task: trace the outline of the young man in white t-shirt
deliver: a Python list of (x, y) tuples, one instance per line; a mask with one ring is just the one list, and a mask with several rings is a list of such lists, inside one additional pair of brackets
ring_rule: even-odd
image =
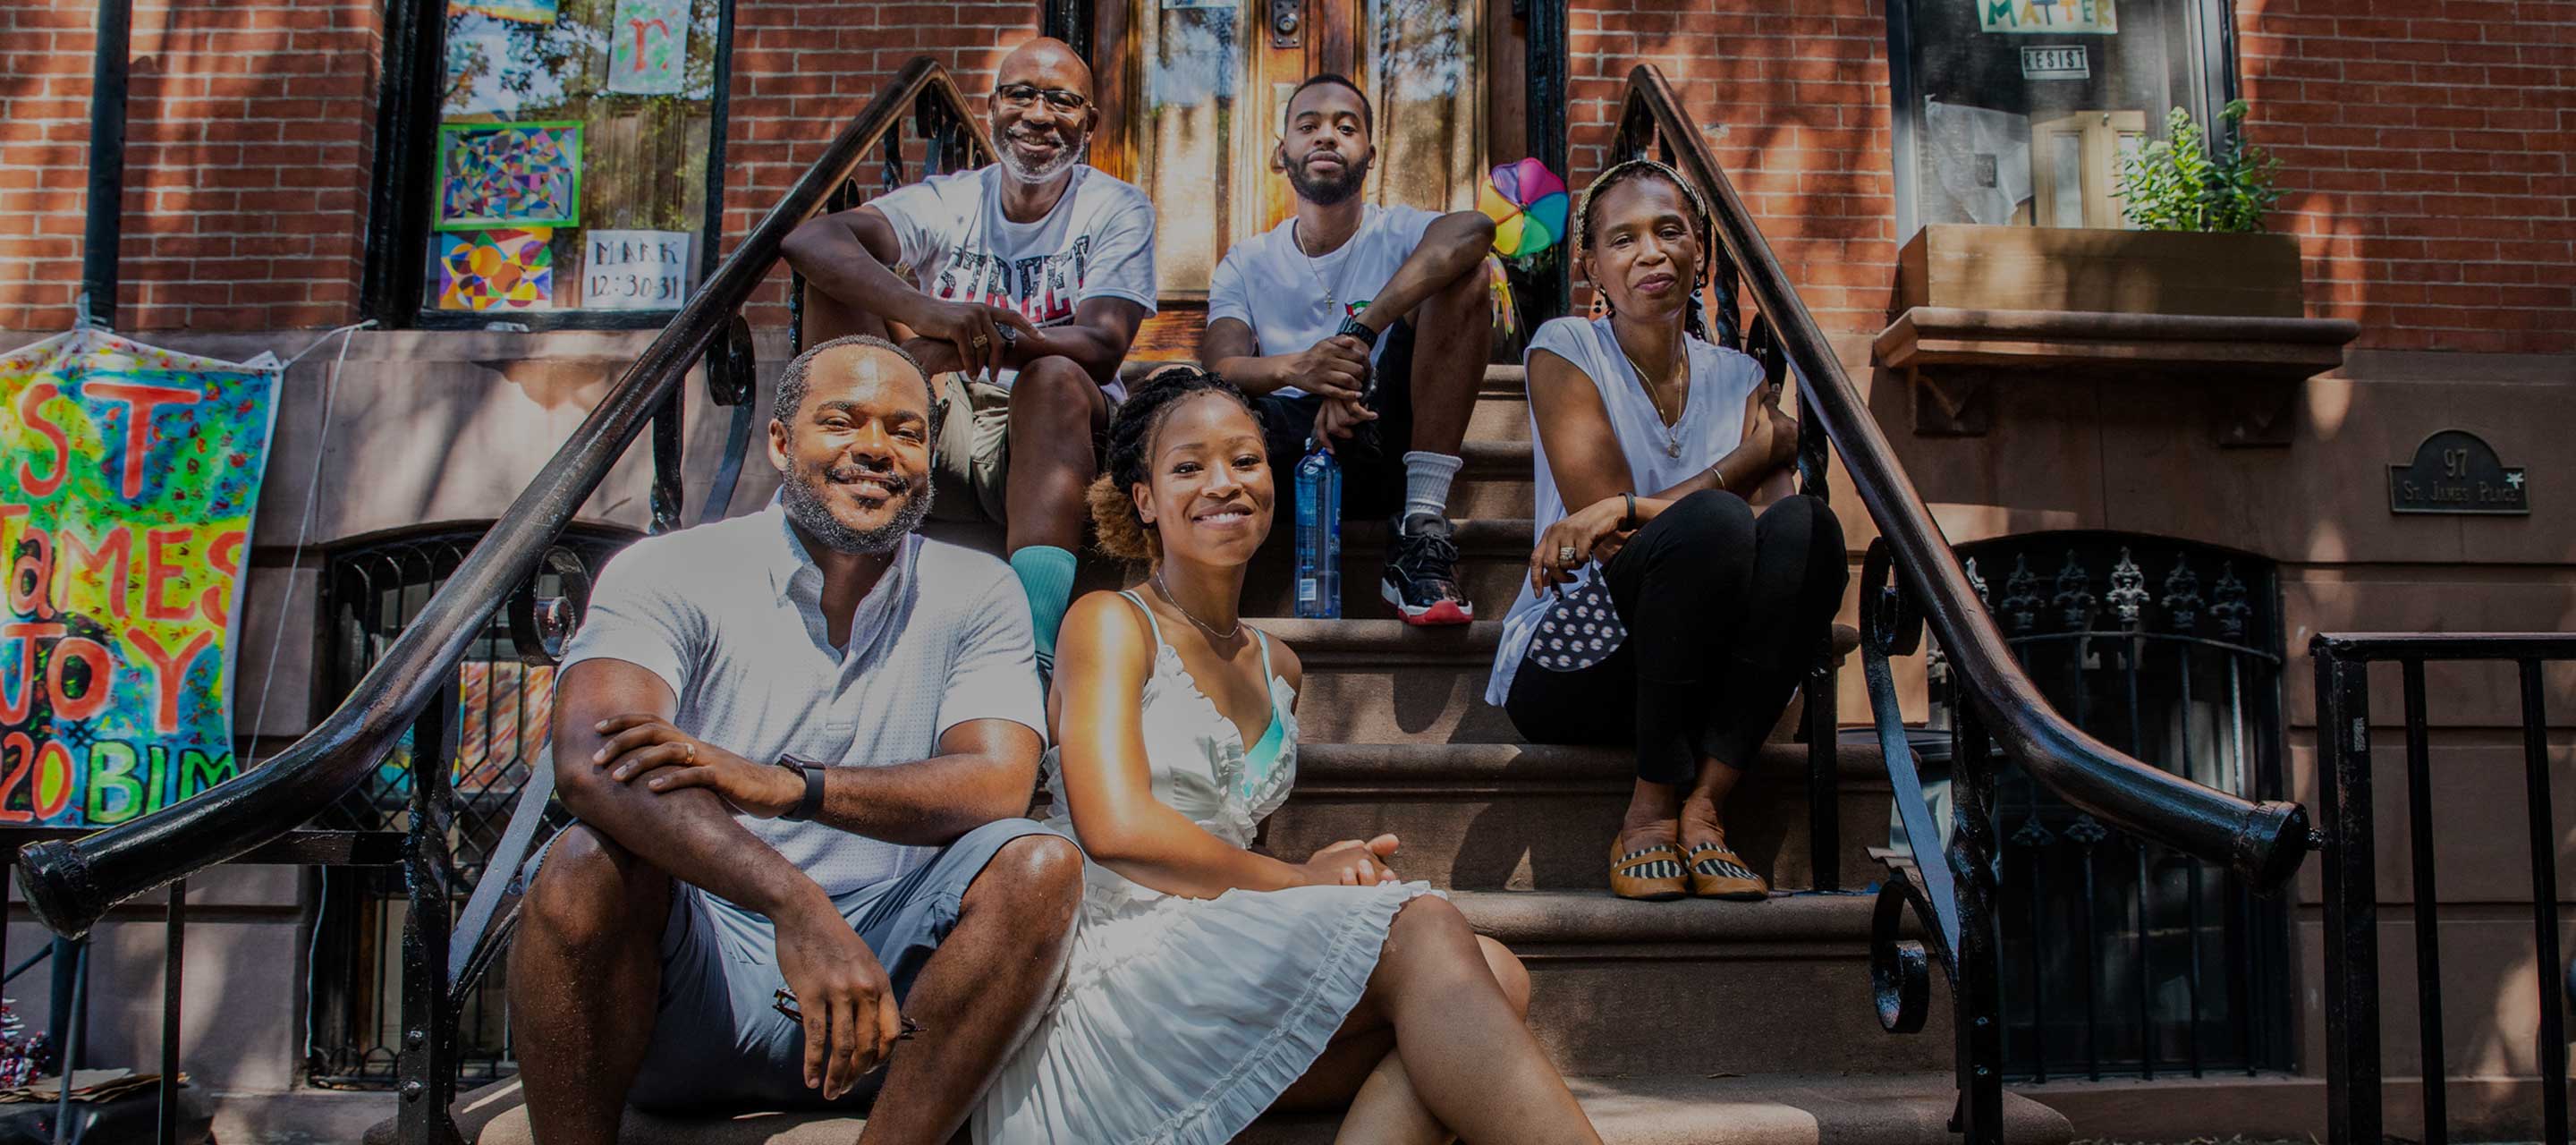
[(1490, 354), (1492, 303), (1484, 259), (1495, 235), (1492, 221), (1477, 211), (1441, 214), (1406, 206), (1379, 207), (1359, 197), (1374, 157), (1371, 105), (1350, 79), (1322, 73), (1305, 81), (1289, 100), (1273, 166), (1285, 173), (1296, 193), (1296, 213), (1278, 227), (1235, 244), (1213, 274), (1202, 360), (1251, 395), (1265, 422), (1274, 470), (1285, 477), (1312, 443), (1334, 450), (1344, 463), (1346, 508), (1352, 514), (1393, 513), (1381, 594), (1410, 624), (1462, 624), (1473, 620), (1472, 605), (1455, 581), (1457, 554), (1445, 505), (1470, 413)]
[(1030, 601), (1041, 667), (1051, 667), (1055, 638), (1069, 598), (1085, 521), (1084, 491), (1099, 469), (1098, 439), (1119, 396), (1118, 371), (1141, 323), (1155, 311), (1154, 211), (1145, 193), (1081, 162), (1099, 118), (1089, 68), (1061, 41), (1041, 38), (1025, 43), (1002, 59), (987, 110), (1000, 162), (898, 188), (854, 209), (813, 219), (790, 235), (784, 256), (806, 282), (806, 344), (850, 334), (886, 335), (892, 322), (914, 335), (903, 345), (946, 381), (940, 401), (947, 413), (937, 466), (939, 517), (1005, 523), (1007, 556)]

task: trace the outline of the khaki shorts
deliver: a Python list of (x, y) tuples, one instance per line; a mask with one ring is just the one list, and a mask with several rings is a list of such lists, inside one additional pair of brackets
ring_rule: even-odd
[[(970, 381), (963, 374), (949, 373), (939, 377), (943, 418), (934, 463), (935, 499), (931, 518), (942, 521), (1006, 523), (1006, 493), (1009, 464), (1009, 390), (985, 381)], [(1107, 417), (1102, 418), (1103, 431), (1093, 436), (1095, 464), (1105, 457)], [(1107, 399), (1108, 415), (1115, 416), (1117, 399)]]
[(938, 377), (943, 420), (934, 461), (934, 520), (1005, 523), (1005, 497), (1008, 462), (1009, 390), (987, 382), (971, 381), (961, 374), (951, 373)]

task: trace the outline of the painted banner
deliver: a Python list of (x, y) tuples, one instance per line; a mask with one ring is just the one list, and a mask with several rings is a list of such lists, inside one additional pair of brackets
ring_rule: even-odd
[(1977, 9), (1981, 32), (2019, 34), (2114, 34), (2118, 31), (2114, 0), (1969, 0)]
[(610, 28), (611, 56), (607, 87), (610, 92), (637, 94), (677, 94), (687, 87), (685, 46), (690, 24), (690, 0), (617, 0)]
[(594, 309), (678, 309), (686, 300), (694, 267), (690, 256), (693, 234), (683, 231), (592, 229), (583, 232), (584, 265), (582, 306)]
[(0, 823), (77, 826), (115, 824), (194, 795), (238, 772), (231, 727), (232, 635), (240, 610), (238, 586), (272, 434), (279, 371), (266, 361), (244, 366), (152, 348), (103, 332), (82, 328), (0, 356), (0, 552), (7, 564), (6, 611), (0, 614)]

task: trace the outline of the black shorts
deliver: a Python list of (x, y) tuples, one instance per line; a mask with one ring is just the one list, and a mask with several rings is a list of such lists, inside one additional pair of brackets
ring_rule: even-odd
[[(1375, 385), (1371, 406), (1380, 416), (1335, 448), (1343, 469), (1344, 520), (1391, 516), (1403, 503), (1407, 486), (1402, 455), (1410, 449), (1412, 422), (1410, 391), (1414, 330), (1411, 320), (1402, 320), (1386, 330), (1375, 370)], [(1304, 457), (1323, 398), (1309, 394), (1286, 396), (1275, 392), (1252, 397), (1253, 406), (1262, 423), (1270, 459), (1283, 499), (1289, 495), (1294, 466)]]

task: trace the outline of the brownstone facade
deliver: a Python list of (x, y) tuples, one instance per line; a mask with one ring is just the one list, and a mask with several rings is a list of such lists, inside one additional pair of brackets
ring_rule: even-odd
[[(2233, 43), (2251, 138), (2283, 160), (2277, 229), (2299, 238), (2307, 315), (2360, 324), (2343, 366), (2295, 386), (2287, 443), (2246, 449), (2217, 443), (2224, 389), (2181, 375), (2067, 371), (1994, 385), (1983, 436), (1915, 434), (1917, 392), (1873, 361), (1870, 341), (1892, 320), (1899, 252), (1887, 19), (1877, 0), (1790, 7), (1742, 0), (1573, 0), (1569, 60), (1571, 182), (1603, 167), (1629, 68), (1653, 62), (1675, 83), (1953, 542), (2064, 528), (2110, 530), (2219, 544), (2276, 562), (2281, 578), (2289, 797), (2316, 806), (2308, 637), (2320, 631), (2576, 629), (2576, 486), (2566, 465), (2576, 399), (2576, 0), (2432, 0), (2400, 8), (2341, 0), (2236, 0)], [(376, 0), (140, 1), (136, 14), (120, 329), (207, 353), (297, 348), (358, 315), (374, 168), (384, 11)], [(238, 692), (288, 696), (256, 728), (240, 714), (245, 753), (264, 756), (310, 727), (326, 701), (309, 660), (318, 558), (349, 539), (495, 516), (648, 339), (647, 333), (382, 331), (356, 339), (326, 428), (319, 401), (323, 354), (290, 374), (257, 534)], [(2445, 921), (2455, 1105), (2510, 1130), (2535, 1089), (2531, 999), (2559, 968), (2532, 966), (2515, 739), (2504, 677), (2434, 674), (2436, 748), (2444, 754)], [(941, 59), (968, 93), (988, 90), (997, 49), (1036, 32), (1034, 4), (739, 0), (727, 146), (725, 237), (737, 240), (889, 75), (918, 53)], [(0, 16), (0, 329), (35, 337), (69, 325), (80, 267), (93, 9), (88, 0), (16, 0)], [(223, 933), (190, 981), (197, 1071), (221, 1090), (280, 1091), (298, 1084), (300, 962), (312, 885), (273, 871), (209, 881)], [(2092, 1136), (2148, 1124), (2186, 1133), (2322, 1133), (2317, 891), (2313, 863), (2292, 903), (2293, 1072), (2197, 1085), (2188, 1101), (2117, 1087), (2034, 1087)], [(2440, 428), (2471, 429), (2533, 475), (2530, 517), (2396, 517), (2387, 510), (2385, 470)], [(130, 984), (98, 1021), (104, 1051), (151, 1053), (158, 930), (141, 922), (108, 925), (103, 967)], [(2413, 1071), (2411, 937), (2401, 911), (2383, 911), (2390, 1074)], [(649, 466), (636, 450), (585, 510), (591, 521), (640, 528)], [(2406, 903), (2401, 782), (2380, 783), (2383, 903)], [(2576, 671), (2551, 675), (2553, 760), (2576, 764)], [(722, 419), (693, 386), (689, 487), (703, 489)], [(783, 269), (752, 315), (771, 371), (783, 355)], [(309, 533), (296, 527), (317, 448), (330, 469), (371, 475), (324, 489)], [(1874, 533), (1841, 473), (1834, 486), (1856, 560)], [(1840, 703), (1847, 725), (1867, 720), (1858, 672), (1846, 672)], [(734, 508), (755, 507), (769, 486), (757, 461)], [(2560, 783), (2559, 823), (2576, 823), (2576, 783)], [(2576, 886), (2576, 847), (2561, 842), (2560, 887)], [(260, 670), (277, 632), (287, 651), (272, 682)], [(1920, 660), (1905, 666), (1910, 710), (1920, 715)], [(13, 953), (37, 937), (21, 912), (9, 934)], [(42, 1006), (42, 986), (21, 980), (22, 1013)], [(1495, 53), (1519, 51), (1516, 31), (1496, 26)], [(1498, 141), (1488, 163), (1521, 154)]]

